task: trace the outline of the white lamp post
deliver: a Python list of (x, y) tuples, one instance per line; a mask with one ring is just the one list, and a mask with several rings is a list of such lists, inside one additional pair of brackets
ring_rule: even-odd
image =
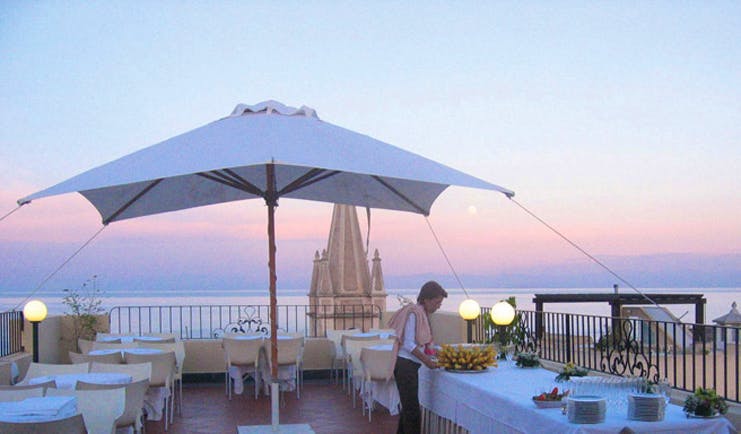
[(467, 321), (467, 340), (469, 344), (472, 339), (472, 321), (479, 317), (480, 313), (480, 307), (479, 303), (472, 299), (465, 299), (459, 306), (459, 313), (462, 318)]
[(31, 300), (24, 306), (23, 311), (24, 316), (28, 321), (32, 323), (33, 357), (33, 362), (38, 363), (39, 361), (38, 324), (47, 317), (47, 307), (41, 300)]
[(492, 320), (497, 327), (501, 345), (508, 365), (509, 363), (512, 352), (509, 346), (508, 338), (505, 335), (505, 330), (506, 326), (510, 325), (514, 319), (515, 315), (515, 309), (506, 301), (502, 300), (495, 304), (490, 311), (490, 316)]

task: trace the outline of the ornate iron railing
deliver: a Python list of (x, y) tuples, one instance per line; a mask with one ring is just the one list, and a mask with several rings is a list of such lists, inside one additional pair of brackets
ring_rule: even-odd
[[(141, 334), (146, 333), (174, 333), (184, 339), (204, 339), (217, 338), (228, 332), (244, 333), (255, 332), (270, 334), (269, 305), (175, 305), (171, 306), (117, 306), (112, 308), (108, 314), (111, 333)], [(354, 327), (366, 330), (380, 325), (381, 309), (376, 305), (369, 304), (363, 305), (351, 305), (328, 306), (318, 305), (277, 305), (278, 329), (285, 332), (302, 333), (307, 337), (326, 336), (326, 329), (345, 329)]]
[(473, 325), (473, 339), (497, 343), (499, 331), (511, 336), (517, 352), (528, 351), (537, 352), (540, 358), (562, 363), (572, 362), (588, 369), (621, 376), (641, 376), (655, 383), (666, 377), (676, 390), (693, 391), (698, 387), (713, 388), (728, 401), (740, 402), (738, 381), (740, 368), (739, 349), (740, 328), (700, 324), (693, 324), (601, 316), (519, 310), (513, 323), (506, 332), (493, 326), (483, 319), (489, 315), (490, 308), (482, 308), (482, 314)]
[(23, 315), (21, 311), (9, 311), (0, 313), (0, 357), (18, 353), (23, 351), (22, 338), (23, 324), (24, 326)]

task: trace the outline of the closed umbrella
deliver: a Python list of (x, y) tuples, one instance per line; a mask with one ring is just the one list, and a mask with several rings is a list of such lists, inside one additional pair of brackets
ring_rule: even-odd
[[(239, 104), (228, 116), (82, 173), (67, 180), (19, 200), (19, 204), (49, 196), (79, 191), (98, 211), (104, 224), (125, 219), (238, 200), (262, 198), (268, 207), (268, 233), (272, 377), (277, 378), (277, 345), (275, 243), (274, 212), (280, 198), (292, 198), (412, 212), (427, 215), (435, 199), (450, 185), (493, 190), (511, 197), (513, 192), (386, 143), (320, 120), (314, 110), (308, 107), (292, 108), (275, 101), (267, 101), (254, 105)], [(277, 427), (277, 385), (273, 383), (273, 425)]]

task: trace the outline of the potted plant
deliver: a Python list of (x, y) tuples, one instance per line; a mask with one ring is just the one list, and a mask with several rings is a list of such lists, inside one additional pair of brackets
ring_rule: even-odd
[(73, 347), (79, 350), (78, 341), (80, 338), (94, 341), (96, 333), (103, 327), (99, 322), (99, 317), (106, 311), (102, 306), (102, 292), (97, 285), (97, 276), (95, 275), (88, 279), (79, 289), (64, 289), (65, 295), (62, 300), (63, 304), (67, 306), (65, 317), (71, 320)]
[(708, 417), (712, 417), (721, 414), (727, 413), (728, 409), (727, 403), (718, 395), (714, 389), (710, 388), (706, 389), (702, 388), (697, 388), (694, 393), (685, 400), (683, 409), (687, 416)]
[(538, 354), (534, 352), (522, 352), (517, 354), (516, 359), (516, 366), (521, 367), (539, 367), (540, 363)]
[(577, 366), (572, 362), (567, 362), (564, 366), (560, 373), (556, 376), (555, 381), (559, 382), (568, 381), (572, 377), (582, 377), (587, 375), (588, 371), (585, 369)]

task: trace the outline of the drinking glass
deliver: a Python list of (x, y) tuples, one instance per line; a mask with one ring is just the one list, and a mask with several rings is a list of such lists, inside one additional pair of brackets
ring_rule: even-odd
[(514, 346), (510, 345), (506, 345), (504, 351), (505, 349), (505, 354), (506, 366), (511, 367), (513, 363), (512, 363), (514, 355)]
[(668, 378), (661, 378), (658, 383), (659, 392), (664, 398), (667, 405), (671, 402), (671, 394), (672, 388)]

